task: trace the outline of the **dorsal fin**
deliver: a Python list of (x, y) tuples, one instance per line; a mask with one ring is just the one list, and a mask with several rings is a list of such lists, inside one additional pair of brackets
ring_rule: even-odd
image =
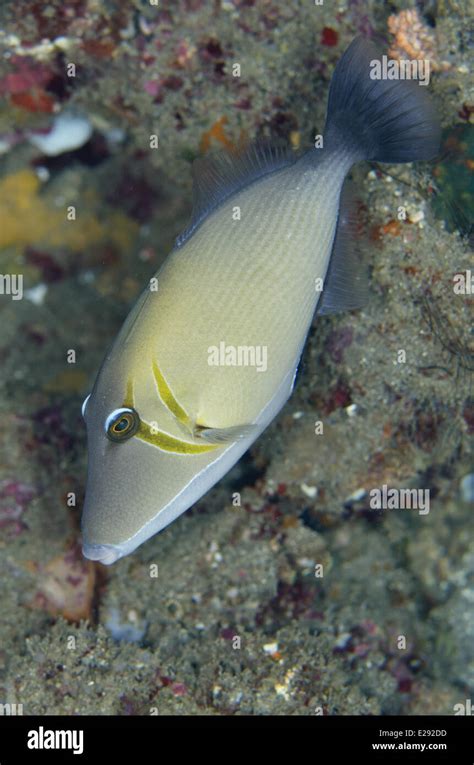
[(367, 302), (367, 273), (357, 243), (357, 214), (353, 189), (351, 182), (346, 180), (342, 190), (337, 226), (329, 267), (324, 282), (323, 292), (317, 307), (317, 314), (321, 315), (359, 308)]
[(206, 217), (224, 201), (241, 189), (263, 176), (292, 164), (299, 158), (298, 154), (286, 145), (275, 144), (268, 141), (260, 141), (250, 144), (244, 151), (226, 150), (195, 160), (192, 170), (193, 182), (193, 208), (190, 222), (176, 240), (176, 247), (181, 247), (192, 235)]

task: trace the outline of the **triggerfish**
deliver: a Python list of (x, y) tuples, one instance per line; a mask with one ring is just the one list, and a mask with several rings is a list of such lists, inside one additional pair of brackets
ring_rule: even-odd
[(373, 63), (381, 57), (372, 43), (357, 37), (337, 64), (330, 87), (323, 141), (300, 154), (265, 143), (250, 145), (245, 151), (221, 154), (197, 160), (194, 166), (194, 202), (192, 220), (132, 310), (102, 364), (94, 386), (82, 407), (88, 434), (88, 475), (82, 525), (84, 556), (110, 565), (172, 522), (210, 489), (236, 462), (274, 418), (290, 396), (303, 347), (314, 315), (361, 307), (367, 295), (358, 257), (354, 254), (342, 190), (350, 166), (361, 160), (395, 163), (434, 159), (439, 149), (440, 127), (426, 90), (413, 81), (373, 79)]

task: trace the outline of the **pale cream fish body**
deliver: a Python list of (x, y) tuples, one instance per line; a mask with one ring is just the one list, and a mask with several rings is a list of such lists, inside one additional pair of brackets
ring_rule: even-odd
[[(272, 166), (271, 156), (262, 149), (257, 170), (245, 183), (245, 177), (219, 199), (212, 198), (207, 212), (195, 205), (195, 224), (178, 244), (132, 311), (101, 368), (94, 390), (84, 407), (89, 439), (88, 485), (83, 520), (84, 554), (108, 564), (128, 553), (181, 514), (223, 476), (275, 416), (290, 395), (305, 339), (319, 301), (323, 312), (359, 306), (357, 276), (343, 249), (348, 246), (336, 228), (342, 229), (340, 198), (345, 177), (353, 162), (370, 153), (370, 147), (340, 140), (341, 128), (336, 119), (333, 127), (328, 114), (328, 148), (318, 154), (316, 149), (298, 159), (289, 155)], [(357, 48), (368, 44), (355, 41), (352, 56), (365, 61), (374, 51)], [(390, 161), (406, 161), (402, 149), (388, 149)], [(241, 174), (252, 168), (253, 160), (250, 149)], [(343, 98), (348, 99), (347, 75), (342, 72)], [(226, 162), (214, 172), (226, 175)], [(373, 156), (384, 152), (376, 145)]]
[[(131, 362), (139, 412), (153, 414), (156, 398), (148, 399), (152, 383), (152, 359), (156, 360), (176, 398), (195, 423), (214, 428), (226, 428), (254, 422), (277, 388), (280, 381), (297, 360), (295, 355), (303, 342), (320, 295), (316, 280), (324, 278), (330, 256), (337, 218), (339, 195), (346, 168), (327, 167), (326, 172), (302, 171), (298, 164), (255, 183), (222, 205), (181, 248), (173, 252), (158, 275), (158, 291), (149, 294), (128, 341), (134, 348)], [(255, 366), (215, 366), (209, 363), (209, 348), (219, 346), (222, 341), (233, 347), (265, 347), (267, 351), (267, 371), (258, 375)], [(233, 220), (233, 209), (240, 208), (241, 220)], [(321, 215), (313, 215), (316, 204)]]

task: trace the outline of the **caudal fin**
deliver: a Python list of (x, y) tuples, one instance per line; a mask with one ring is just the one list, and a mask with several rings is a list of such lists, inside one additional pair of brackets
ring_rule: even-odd
[(374, 61), (381, 61), (381, 55), (375, 45), (362, 37), (357, 37), (351, 44), (337, 64), (330, 87), (325, 134), (325, 144), (333, 146), (343, 144), (359, 159), (372, 159), (380, 162), (397, 163), (432, 159), (438, 154), (440, 139), (440, 126), (436, 111), (426, 91), (426, 86), (420, 86), (416, 80), (399, 80), (373, 79)]

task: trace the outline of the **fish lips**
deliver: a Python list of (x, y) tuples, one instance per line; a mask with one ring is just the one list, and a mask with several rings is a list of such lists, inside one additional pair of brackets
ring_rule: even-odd
[(110, 565), (114, 563), (125, 554), (120, 545), (95, 544), (83, 543), (82, 550), (84, 557), (90, 560), (101, 563), (105, 565)]

